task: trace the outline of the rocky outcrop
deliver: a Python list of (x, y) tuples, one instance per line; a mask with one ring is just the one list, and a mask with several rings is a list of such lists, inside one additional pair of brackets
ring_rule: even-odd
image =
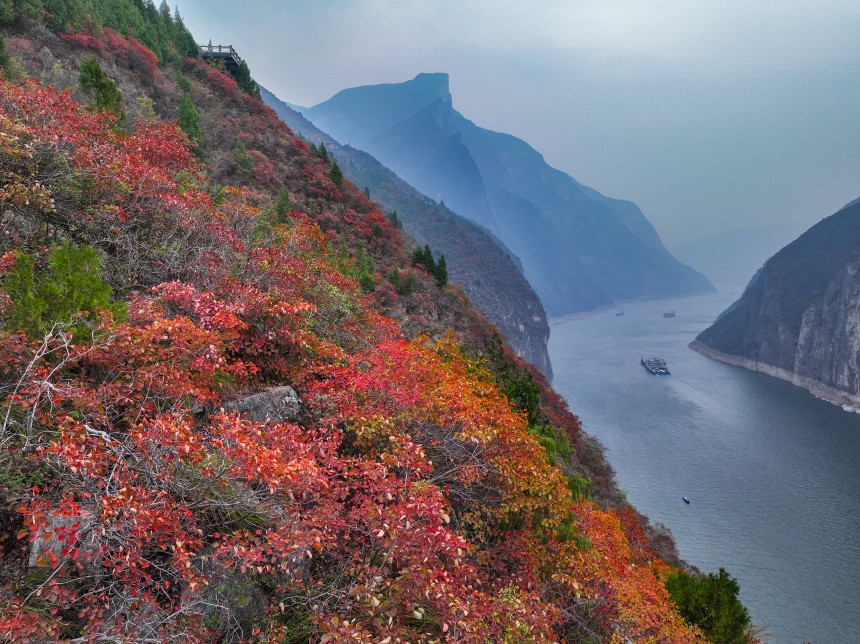
[(224, 411), (237, 413), (255, 422), (264, 422), (270, 420), (278, 422), (294, 421), (301, 411), (301, 402), (296, 392), (290, 386), (280, 386), (234, 401), (224, 403), (223, 407)]
[(713, 358), (781, 378), (810, 391), (816, 396), (854, 411), (860, 411), (860, 203), (855, 202), (819, 223), (770, 259), (756, 276), (742, 296), (689, 346)]

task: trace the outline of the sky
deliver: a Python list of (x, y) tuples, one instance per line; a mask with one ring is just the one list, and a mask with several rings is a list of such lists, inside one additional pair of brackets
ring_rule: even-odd
[(794, 236), (860, 195), (860, 1), (852, 0), (404, 0), (181, 0), (177, 5), (186, 25), (200, 43), (232, 44), (250, 66), (254, 79), (285, 101), (311, 107), (347, 87), (407, 81), (420, 72), (448, 72), (454, 108), (480, 126), (520, 137), (542, 153), (549, 163), (608, 196), (631, 200), (640, 206), (668, 246), (737, 228), (776, 225)]

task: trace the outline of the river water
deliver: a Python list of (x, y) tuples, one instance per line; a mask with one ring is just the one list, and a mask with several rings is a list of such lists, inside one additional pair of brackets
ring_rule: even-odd
[[(629, 500), (653, 522), (661, 522), (673, 531), (681, 557), (708, 573), (724, 567), (740, 582), (741, 596), (756, 624), (765, 627), (764, 641), (773, 644), (860, 643), (860, 415), (849, 413), (783, 381), (711, 360), (687, 348), (687, 344), (736, 298), (732, 295), (721, 294), (698, 297), (624, 304), (624, 316), (614, 310), (554, 325), (550, 342), (555, 388), (564, 395), (588, 432), (599, 438)], [(665, 358), (672, 375), (660, 377), (649, 374), (638, 362), (641, 356)], [(663, 311), (676, 310), (676, 318), (663, 319)]]

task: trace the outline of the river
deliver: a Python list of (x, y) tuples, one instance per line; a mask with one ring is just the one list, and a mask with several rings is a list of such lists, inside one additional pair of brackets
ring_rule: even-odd
[[(646, 301), (623, 305), (624, 315), (617, 315), (618, 309), (554, 325), (549, 348), (555, 374), (554, 386), (567, 400), (587, 431), (603, 443), (620, 485), (636, 508), (673, 531), (681, 557), (707, 573), (724, 567), (740, 582), (741, 596), (755, 623), (767, 629), (762, 638), (769, 644), (860, 643), (860, 415), (849, 413), (783, 381), (712, 360), (687, 348), (687, 344), (736, 298), (731, 294), (720, 294), (682, 299)], [(638, 363), (642, 355), (664, 357), (672, 375), (652, 376)], [(675, 310), (676, 318), (663, 319), (663, 311)]]

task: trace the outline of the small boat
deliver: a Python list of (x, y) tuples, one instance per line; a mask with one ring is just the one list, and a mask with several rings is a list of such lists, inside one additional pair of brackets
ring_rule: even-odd
[(668, 311), (663, 313), (663, 318), (673, 318), (677, 315), (676, 314), (674, 310), (673, 310)]
[(682, 499), (686, 504), (690, 504), (690, 501), (688, 497), (687, 496), (683, 496)]

